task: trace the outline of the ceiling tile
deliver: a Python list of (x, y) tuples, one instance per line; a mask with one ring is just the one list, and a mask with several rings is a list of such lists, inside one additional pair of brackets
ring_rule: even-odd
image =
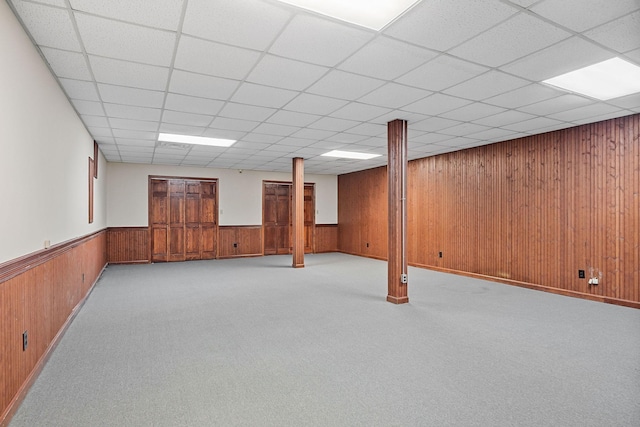
[(94, 101), (100, 101), (100, 99), (94, 83), (92, 82), (77, 80), (61, 78), (59, 80), (65, 91), (70, 99), (78, 99)]
[(536, 51), (549, 46), (563, 39), (569, 38), (571, 34), (528, 14), (518, 14), (506, 21), (453, 49), (449, 53), (467, 60), (492, 67), (497, 67)]
[(538, 2), (541, 0), (507, 0), (511, 3), (527, 8), (533, 4)]
[(357, 102), (352, 102), (330, 114), (334, 117), (353, 120), (368, 121), (387, 113), (391, 111), (391, 109)]
[(429, 1), (423, 1), (418, 4), (384, 31), (384, 34), (426, 47), (441, 51), (445, 51), (490, 28), (517, 12), (519, 10), (496, 0), (433, 0)]
[(571, 125), (579, 125), (598, 122), (628, 115), (625, 110), (619, 110), (599, 115), (593, 116), (586, 118), (574, 120)]
[(255, 105), (265, 107), (280, 108), (293, 99), (297, 94), (297, 92), (283, 89), (274, 88), (248, 83), (243, 83), (230, 100), (238, 103)]
[(262, 123), (255, 128), (252, 132), (265, 134), (270, 135), (289, 136), (294, 133), (301, 129), (298, 127), (290, 126), (274, 124), (270, 123)]
[(92, 80), (92, 77), (83, 54), (42, 47), (41, 50), (54, 73), (59, 77), (82, 80)]
[(221, 117), (216, 117), (209, 126), (215, 129), (220, 129), (249, 132), (256, 128), (259, 122), (246, 120), (237, 119)]
[(178, 29), (179, 22), (182, 10), (183, 0), (111, 0), (107, 1), (101, 0), (69, 0), (72, 9), (106, 17), (143, 25), (150, 27), (155, 27), (175, 31)]
[(579, 120), (587, 119), (598, 116), (598, 117), (609, 114), (618, 113), (620, 112), (620, 108), (605, 104), (599, 103), (577, 108), (572, 110), (564, 111), (549, 115), (548, 117), (562, 121), (569, 122), (573, 122)]
[(540, 102), (519, 108), (519, 110), (528, 113), (542, 116), (543, 115), (553, 114), (564, 110), (571, 109), (586, 105), (594, 102), (584, 97), (568, 94), (562, 96)]
[(625, 53), (625, 54), (631, 62), (635, 61), (636, 65), (639, 65), (640, 67), (640, 49), (635, 49), (637, 50), (630, 51)]
[(170, 133), (186, 135), (201, 136), (209, 136), (204, 134), (207, 128), (192, 126), (160, 122), (159, 132), (164, 133)]
[(247, 81), (282, 88), (296, 90), (303, 90), (315, 82), (329, 70), (328, 68), (292, 60), (271, 55), (265, 55), (256, 66), (247, 78)]
[(497, 128), (491, 128), (476, 133), (472, 133), (467, 136), (480, 140), (489, 141), (495, 141), (502, 140), (505, 138), (509, 138), (515, 134), (515, 132), (509, 130)]
[(520, 88), (514, 90), (485, 100), (484, 102), (499, 106), (506, 108), (515, 108), (531, 104), (548, 99), (556, 97), (564, 93), (543, 84), (532, 84), (527, 86)]
[(481, 103), (473, 103), (442, 114), (439, 116), (446, 118), (462, 121), (474, 121), (478, 119), (505, 111), (503, 108)]
[(115, 118), (125, 118), (137, 120), (154, 121), (160, 121), (161, 111), (160, 109), (126, 105), (105, 103), (104, 106), (107, 116)]
[(247, 0), (189, 0), (182, 29), (183, 33), (192, 35), (219, 42), (259, 50), (263, 50), (270, 45), (289, 19), (291, 14), (283, 8), (275, 6), (263, 1)]
[(158, 136), (158, 133), (154, 131), (153, 132), (149, 131), (141, 131), (121, 129), (113, 129), (113, 133), (116, 138), (133, 139), (153, 140), (157, 140)]
[(282, 139), (282, 136), (253, 133), (247, 133), (242, 139), (249, 142), (260, 143), (266, 144), (265, 147), (260, 148), (265, 148), (270, 145), (277, 142)]
[(325, 139), (327, 141), (339, 142), (344, 143), (350, 144), (365, 140), (370, 138), (369, 137), (350, 133), (341, 132), (334, 135)]
[(535, 131), (539, 129), (551, 126), (562, 125), (560, 121), (544, 117), (537, 117), (532, 119), (520, 122), (513, 124), (501, 126), (506, 129), (511, 130), (518, 132), (524, 132)]
[(489, 127), (473, 123), (465, 123), (440, 130), (439, 132), (447, 135), (458, 136), (465, 136), (490, 129)]
[(316, 129), (304, 128), (291, 135), (294, 137), (309, 139), (314, 140), (321, 140), (335, 134), (337, 131), (326, 130)]
[(165, 102), (165, 108), (169, 110), (214, 115), (218, 114), (224, 105), (224, 101), (195, 97), (172, 93), (168, 93)]
[(487, 126), (497, 127), (510, 124), (516, 123), (522, 121), (531, 119), (536, 117), (530, 114), (514, 110), (508, 110), (491, 116), (474, 120), (474, 124), (475, 123)]
[(110, 127), (110, 125), (106, 117), (102, 116), (81, 115), (81, 118), (84, 124), (88, 127)]
[(433, 132), (431, 132), (415, 137), (411, 137), (409, 132), (409, 142), (410, 144), (414, 142), (422, 144), (431, 144), (451, 139), (451, 136)]
[(612, 1), (590, 0), (545, 0), (530, 8), (535, 13), (558, 23), (577, 32), (582, 32), (594, 27), (608, 22), (638, 9), (640, 6), (637, 0), (620, 0)]
[(164, 92), (118, 86), (103, 84), (98, 84), (98, 89), (101, 97), (104, 102), (155, 108), (160, 108), (163, 106)]
[(266, 122), (286, 125), (293, 126), (304, 127), (318, 120), (320, 116), (288, 111), (284, 110), (280, 110), (271, 116)]
[(306, 147), (314, 143), (313, 142), (312, 140), (298, 138), (290, 137), (285, 137), (278, 142), (278, 144), (286, 146), (297, 147)]
[(173, 70), (168, 91), (181, 94), (223, 100), (228, 99), (234, 92), (238, 88), (239, 82), (233, 80), (197, 74), (179, 70)]
[(385, 37), (378, 37), (369, 43), (337, 67), (342, 70), (385, 80), (392, 80), (413, 69), (427, 61), (435, 57), (438, 53)]
[(289, 58), (331, 67), (335, 66), (373, 38), (374, 33), (357, 29), (322, 18), (304, 14), (299, 14), (294, 17), (270, 48), (268, 52)]
[(635, 49), (640, 48), (640, 10), (620, 18), (616, 20), (596, 28), (585, 33), (586, 36), (610, 48), (622, 53), (630, 51)]
[(402, 107), (402, 110), (428, 115), (438, 115), (461, 107), (470, 104), (472, 101), (439, 93), (436, 93), (411, 104)]
[(413, 71), (397, 79), (397, 82), (420, 88), (436, 91), (442, 90), (477, 76), (489, 70), (488, 68), (446, 55), (441, 55), (435, 59), (419, 67)]
[(457, 85), (444, 91), (448, 94), (474, 100), (481, 100), (527, 85), (528, 81), (494, 70)]
[(73, 104), (79, 114), (85, 115), (100, 116), (104, 116), (105, 114), (104, 110), (101, 103), (99, 102), (83, 100), (73, 100), (72, 104)]
[(158, 122), (150, 121), (132, 120), (128, 119), (114, 118), (110, 118), (109, 121), (113, 128), (120, 129), (134, 130), (145, 131), (156, 131), (158, 127)]
[(198, 114), (165, 110), (162, 116), (162, 121), (165, 123), (171, 123), (192, 126), (206, 127), (213, 120), (213, 116)]
[(437, 117), (432, 117), (415, 123), (411, 123), (410, 127), (413, 129), (429, 132), (434, 132), (461, 124), (461, 122), (453, 120)]
[(56, 8), (34, 3), (21, 1), (13, 3), (16, 10), (33, 38), (39, 45), (49, 47), (79, 52), (82, 50), (68, 10)]
[(383, 86), (358, 99), (359, 102), (391, 108), (400, 108), (406, 105), (410, 104), (431, 94), (431, 92), (394, 83), (388, 83)]
[(89, 55), (89, 60), (95, 77), (97, 82), (154, 90), (164, 90), (167, 84), (169, 68), (167, 68), (100, 57)]
[(309, 126), (310, 128), (324, 130), (340, 132), (354, 127), (359, 124), (359, 122), (329, 117), (324, 117)]
[(337, 70), (333, 70), (306, 91), (311, 93), (329, 97), (345, 99), (349, 100), (356, 99), (383, 85), (384, 81), (341, 71)]
[(532, 54), (522, 59), (501, 68), (503, 71), (535, 81), (541, 81), (614, 57), (613, 53), (579, 37), (572, 37), (544, 50)]
[(133, 149), (141, 151), (143, 150), (148, 151), (153, 151), (156, 145), (157, 141), (155, 140), (131, 139), (123, 138), (115, 138), (121, 151), (124, 151), (125, 148), (133, 150)]
[(378, 136), (385, 135), (386, 137), (387, 131), (387, 126), (379, 124), (369, 123), (364, 123), (349, 129), (348, 132), (353, 134), (369, 136)]
[(325, 115), (329, 114), (347, 104), (349, 102), (344, 100), (305, 93), (302, 93), (286, 105), (283, 109), (303, 112), (312, 114)]
[(152, 29), (76, 12), (75, 19), (86, 51), (90, 54), (162, 66), (170, 66), (173, 55), (176, 38), (175, 33), (162, 30)]
[(219, 113), (219, 116), (223, 117), (261, 121), (265, 120), (278, 110), (271, 108), (260, 107), (229, 102), (228, 101)]
[(87, 127), (87, 129), (91, 134), (94, 138), (97, 137), (112, 137), (112, 133), (110, 128), (94, 127)]
[(245, 49), (202, 40), (187, 36), (181, 36), (179, 43), (174, 66), (178, 69), (206, 74), (220, 77), (240, 80), (244, 79), (257, 62), (260, 55), (258, 52)]
[(617, 106), (621, 108), (638, 108), (640, 105), (640, 93), (634, 94), (609, 100), (606, 103), (611, 104)]

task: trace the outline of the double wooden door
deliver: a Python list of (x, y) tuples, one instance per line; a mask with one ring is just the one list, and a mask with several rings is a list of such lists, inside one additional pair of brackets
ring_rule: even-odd
[(150, 177), (149, 222), (150, 226), (152, 262), (212, 259), (216, 257), (217, 216), (217, 181), (175, 178), (160, 178)]
[[(287, 254), (292, 253), (292, 183), (264, 183), (263, 192), (263, 217), (264, 239), (264, 255)], [(313, 253), (315, 220), (314, 184), (305, 184), (304, 191), (304, 213), (305, 243), (305, 253)]]

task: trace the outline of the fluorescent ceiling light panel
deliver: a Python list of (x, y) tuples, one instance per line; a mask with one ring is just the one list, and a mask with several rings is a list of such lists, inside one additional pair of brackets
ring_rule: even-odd
[(234, 144), (236, 140), (223, 139), (193, 136), (173, 134), (159, 133), (158, 141), (190, 144), (197, 145), (217, 146), (224, 147), (228, 147)]
[(329, 152), (321, 155), (324, 156), (331, 157), (346, 158), (351, 159), (366, 160), (382, 156), (378, 154), (367, 153), (353, 152), (334, 150)]
[(351, 23), (378, 31), (401, 15), (420, 0), (414, 0), (279, 0), (282, 2)]
[(544, 83), (601, 100), (606, 100), (640, 92), (640, 67), (632, 64), (619, 58), (614, 58), (585, 67), (559, 76), (543, 81)]

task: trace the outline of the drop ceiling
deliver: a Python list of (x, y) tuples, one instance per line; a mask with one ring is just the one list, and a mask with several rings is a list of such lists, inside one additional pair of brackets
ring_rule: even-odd
[[(108, 161), (271, 171), (290, 171), (292, 157), (304, 157), (306, 173), (341, 174), (386, 164), (386, 122), (395, 119), (407, 119), (409, 159), (420, 158), (627, 115), (640, 112), (640, 93), (604, 102), (562, 91), (540, 83), (545, 79), (616, 56), (640, 66), (640, 0), (423, 0), (379, 32), (304, 11), (274, 0), (6, 0), (10, 4)], [(239, 140), (230, 148), (157, 144), (159, 132)], [(383, 155), (371, 160), (339, 160), (319, 155), (332, 150), (355, 151)]]

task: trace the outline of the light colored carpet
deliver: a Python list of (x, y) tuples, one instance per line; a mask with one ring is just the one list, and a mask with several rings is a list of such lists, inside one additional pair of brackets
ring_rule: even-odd
[(640, 425), (640, 311), (420, 269), (410, 268), (409, 304), (397, 306), (386, 302), (386, 262), (341, 254), (307, 255), (305, 269), (291, 269), (291, 256), (108, 267), (13, 419), (10, 426), (307, 426), (635, 426)]

